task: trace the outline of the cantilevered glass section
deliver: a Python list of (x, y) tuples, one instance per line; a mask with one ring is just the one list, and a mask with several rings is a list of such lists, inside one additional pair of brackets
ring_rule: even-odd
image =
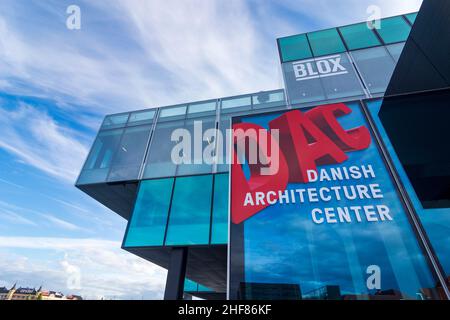
[(93, 145), (80, 175), (76, 184), (85, 184), (102, 182), (106, 181), (114, 155), (120, 142), (121, 137), (124, 130), (122, 129), (115, 129), (111, 130), (100, 131)]
[(124, 247), (159, 246), (163, 245), (169, 210), (174, 178), (163, 179), (147, 180), (141, 182), (138, 194), (133, 212), (124, 241)]

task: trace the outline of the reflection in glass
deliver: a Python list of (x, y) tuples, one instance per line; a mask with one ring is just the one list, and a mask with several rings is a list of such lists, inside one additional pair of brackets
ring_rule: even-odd
[(173, 198), (170, 213), (166, 241), (165, 245), (209, 244), (212, 190), (212, 175), (200, 175), (202, 176), (181, 177), (177, 178), (175, 184)]
[(278, 41), (281, 57), (282, 62), (287, 62), (292, 61), (299, 60), (312, 57), (312, 54), (305, 34), (301, 34), (299, 35), (295, 35), (287, 37), (279, 38)]
[(367, 23), (363, 22), (365, 23), (361, 23), (340, 27), (339, 29), (346, 43), (349, 50), (353, 50), (357, 49), (366, 48), (374, 46), (381, 45), (381, 43), (377, 37), (373, 30), (368, 27)]
[(253, 109), (257, 109), (268, 108), (279, 106), (284, 106), (286, 103), (284, 93), (284, 91), (278, 91), (276, 92), (261, 92), (253, 95), (252, 98), (253, 105)]
[[(182, 175), (191, 175), (196, 174), (211, 173), (213, 169), (213, 159), (215, 152), (215, 138), (216, 132), (214, 131), (212, 136), (209, 135), (203, 136), (206, 131), (210, 129), (215, 129), (215, 118), (200, 118), (196, 119), (185, 120), (184, 128), (190, 133), (191, 138), (190, 140), (191, 144), (189, 160), (190, 164), (183, 163), (178, 165), (177, 176)], [(197, 133), (195, 132), (195, 128), (197, 128)]]
[(335, 75), (326, 74), (324, 75), (320, 75), (320, 80), (324, 89), (325, 94), (328, 99), (335, 99), (345, 97), (363, 96), (364, 92), (357, 76), (349, 59), (346, 54), (335, 55), (340, 60), (340, 64), (345, 70), (343, 74)]
[(135, 206), (133, 211), (124, 243), (124, 247), (155, 246), (162, 246), (164, 238), (173, 183), (174, 178), (165, 179), (145, 180), (141, 182)]
[(101, 129), (108, 129), (124, 127), (128, 119), (129, 113), (124, 113), (126, 114), (119, 114), (106, 116), (102, 125)]
[(381, 46), (373, 48), (357, 50), (350, 53), (355, 61), (356, 65), (362, 76), (368, 88), (371, 93), (381, 93), (385, 91), (392, 75), (395, 65), (394, 61), (384, 47)]
[(116, 151), (123, 131), (123, 129), (100, 131), (92, 147), (82, 171), (76, 184), (83, 184), (99, 182), (104, 182), (108, 174), (111, 162)]
[[(401, 163), (398, 154), (394, 148), (382, 122), (379, 117), (379, 113), (381, 105), (381, 100), (366, 103), (368, 108), (393, 162), (403, 185), (407, 192), (416, 212), (419, 217), (424, 228), (448, 280), (450, 279), (450, 245), (450, 209), (447, 201), (447, 206), (442, 206), (440, 209), (436, 204), (441, 203), (446, 203), (442, 198), (434, 200), (435, 208), (424, 208), (404, 167)], [(441, 162), (439, 171), (441, 177), (445, 177), (445, 171), (446, 162)], [(418, 163), (417, 158), (418, 154), (413, 152), (409, 152), (411, 158), (408, 162)], [(435, 194), (444, 195), (443, 192), (438, 191), (439, 183), (435, 183)], [(429, 109), (434, 106), (424, 102), (423, 106)], [(416, 168), (415, 173), (426, 172), (432, 170), (417, 170)], [(428, 184), (427, 189), (434, 189), (432, 185)], [(428, 161), (424, 163), (438, 163), (438, 161)], [(443, 114), (442, 110), (435, 114)], [(434, 121), (429, 124), (435, 126)], [(430, 179), (423, 179), (424, 182)], [(399, 108), (403, 107), (399, 103)], [(439, 100), (435, 98), (436, 103)], [(411, 141), (417, 141), (416, 138)], [(417, 184), (418, 179), (414, 182)], [(423, 153), (428, 154), (428, 152)]]
[(330, 55), (332, 54), (345, 52), (346, 49), (336, 28), (331, 28), (333, 29), (328, 29), (309, 33), (307, 34), (314, 56)]
[(399, 42), (401, 43), (397, 43), (389, 45), (386, 46), (387, 49), (396, 62), (398, 62), (400, 56), (403, 50), (405, 43), (403, 42)]
[(230, 98), (222, 99), (221, 104), (221, 109), (222, 113), (227, 112), (232, 112), (236, 111), (233, 109), (246, 110), (250, 110), (251, 108), (251, 96), (246, 96), (242, 97)]
[(128, 120), (128, 125), (148, 124), (151, 124), (153, 119), (155, 115), (155, 110), (146, 110), (142, 111), (132, 112)]
[(381, 37), (384, 43), (388, 44), (398, 42), (402, 42), (406, 41), (410, 32), (411, 27), (402, 16), (393, 17), (387, 18), (381, 20), (381, 27), (376, 30)]
[(149, 137), (151, 126), (144, 126), (130, 127), (125, 130), (112, 162), (111, 169), (108, 177), (108, 181), (129, 180), (133, 180), (138, 178), (139, 173), (143, 160)]
[(214, 190), (213, 207), (213, 211), (211, 235), (211, 244), (224, 244), (228, 243), (228, 188), (228, 184), (229, 174), (216, 174), (214, 180)]
[(177, 129), (184, 127), (184, 121), (171, 121), (165, 122), (158, 120), (149, 149), (147, 157), (147, 163), (144, 171), (143, 178), (154, 178), (175, 176), (177, 165), (172, 161), (171, 154), (173, 148), (176, 144), (176, 142), (171, 140), (172, 132)]
[[(383, 197), (367, 199), (355, 198), (351, 200), (343, 198), (326, 201), (309, 201), (307, 195), (302, 202), (298, 196), (296, 203), (276, 203), (267, 207), (240, 224), (231, 223), (230, 264), (230, 298), (236, 298), (243, 284), (265, 284), (268, 289), (265, 297), (270, 296), (270, 288), (279, 284), (298, 285), (303, 299), (438, 299), (436, 280), (422, 251), (405, 209), (373, 137), (368, 149), (345, 153), (349, 157), (344, 163), (323, 165), (318, 168), (328, 170), (332, 168), (371, 165), (376, 176), (357, 180), (322, 180), (305, 183), (289, 182), (286, 189), (290, 192), (307, 188), (326, 188), (349, 186), (353, 184), (378, 184), (382, 191)], [(319, 223), (314, 222), (312, 215), (313, 209), (320, 209), (324, 218), (328, 216), (323, 213), (336, 214), (338, 207), (358, 207), (362, 209), (379, 205), (387, 205), (392, 219), (369, 220), (362, 210), (358, 220), (356, 213), (349, 220), (343, 219), (329, 220)], [(359, 104), (349, 103), (352, 113), (337, 118), (343, 128), (347, 130), (363, 125), (369, 127)], [(276, 113), (269, 116), (250, 116), (240, 120), (261, 125), (267, 128), (269, 122), (282, 113)], [(370, 277), (376, 272), (380, 278), (379, 284), (370, 284)]]

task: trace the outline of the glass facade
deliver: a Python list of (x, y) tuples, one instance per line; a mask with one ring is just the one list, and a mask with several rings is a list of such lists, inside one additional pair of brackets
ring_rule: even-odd
[(328, 55), (345, 52), (347, 50), (353, 50), (360, 49), (406, 41), (412, 26), (418, 13), (412, 13), (405, 15), (392, 17), (381, 19), (380, 28), (369, 29), (366, 22), (302, 34), (281, 38), (277, 41), (281, 62), (283, 63), (306, 59), (319, 56)]
[[(445, 138), (434, 136), (434, 142), (430, 142), (430, 137), (426, 137), (426, 129), (417, 131), (417, 124), (414, 119), (418, 119), (422, 126), (433, 126), (436, 134), (436, 128), (441, 128), (442, 133), (447, 132), (443, 124), (448, 117), (447, 104), (449, 94), (445, 95), (435, 94), (433, 98), (436, 104), (422, 103), (420, 98), (414, 97), (412, 101), (405, 98), (395, 101), (395, 105), (389, 105), (389, 109), (393, 110), (388, 117), (397, 122), (402, 113), (399, 109), (405, 106), (411, 109), (411, 114), (407, 116), (411, 121), (402, 125), (408, 129), (402, 134), (391, 130), (392, 126), (387, 120), (380, 118), (381, 100), (367, 102), (367, 106), (393, 162), (396, 170), (425, 231), (436, 254), (447, 279), (450, 279), (450, 258), (448, 254), (450, 250), (450, 204), (448, 200), (449, 176), (448, 172), (449, 164), (448, 159), (450, 158), (448, 150), (439, 148)], [(423, 150), (421, 154), (406, 151), (417, 147)], [(420, 110), (426, 107), (428, 111), (426, 115)], [(399, 148), (398, 139), (405, 139)], [(410, 142), (405, 142), (407, 134)], [(427, 152), (427, 148), (436, 152)], [(438, 150), (442, 150), (440, 154), (436, 154)], [(389, 135), (385, 127), (389, 128)], [(397, 147), (393, 147), (393, 140)]]
[(183, 177), (145, 180), (140, 181), (138, 193), (123, 244), (124, 248), (133, 247), (145, 247), (187, 245), (220, 245), (227, 244), (228, 232), (228, 182), (228, 174), (213, 174)]
[(159, 246), (163, 246), (167, 223), (172, 191), (174, 180), (173, 178), (165, 179), (145, 180), (141, 182), (133, 213), (130, 220), (127, 233), (124, 242), (124, 247)]
[(86, 184), (106, 181), (114, 154), (120, 142), (120, 139), (124, 129), (116, 129), (114, 130), (100, 131), (92, 147), (78, 180), (78, 184)]
[(385, 44), (388, 44), (398, 42), (403, 42), (407, 40), (409, 33), (411, 28), (404, 17), (399, 16), (397, 17), (386, 18), (381, 20), (381, 28), (377, 29), (376, 30), (382, 39)]
[[(446, 277), (450, 280), (449, 237), (448, 181), (442, 179), (448, 167), (445, 158), (427, 158), (427, 150), (415, 155), (400, 147), (397, 139), (406, 139), (402, 145), (440, 142), (431, 136), (420, 140), (421, 124), (413, 124), (412, 117), (401, 124), (414, 133), (393, 139), (391, 132), (397, 124), (385, 121), (380, 110), (381, 101), (370, 98), (383, 96), (417, 14), (412, 14), (382, 19), (380, 29), (373, 30), (361, 23), (277, 39), (286, 90), (267, 91), (106, 116), (77, 181), (78, 186), (91, 185), (104, 186), (102, 197), (111, 186), (118, 188), (125, 182), (134, 186), (132, 208), (123, 242), (123, 248), (167, 251), (171, 246), (186, 246), (210, 250), (222, 249), (230, 242), (230, 299), (436, 299), (445, 297), (429, 256), (435, 256)], [(312, 106), (339, 103), (344, 101), (350, 112), (333, 111), (337, 122), (349, 135), (349, 140), (343, 141), (332, 135), (329, 140), (346, 150), (343, 163), (327, 163), (327, 156), (317, 160), (327, 171), (371, 165), (376, 176), (356, 181), (314, 181), (306, 183), (289, 180), (285, 189), (289, 192), (325, 187), (355, 188), (355, 194), (364, 195), (367, 186), (378, 184), (383, 196), (372, 200), (340, 198), (336, 201), (310, 202), (268, 205), (262, 211), (241, 223), (229, 223), (229, 212), (233, 205), (229, 191), (230, 165), (225, 162), (231, 148), (225, 131), (231, 128), (232, 121), (254, 123), (267, 128), (270, 121), (293, 108), (311, 116), (312, 123), (328, 134), (327, 120), (314, 115)], [(183, 142), (175, 133), (179, 128), (190, 134), (191, 153), (178, 152), (192, 163), (173, 163), (174, 146)], [(354, 150), (346, 144), (357, 138), (359, 127), (368, 128), (371, 143), (363, 150)], [(446, 135), (446, 118), (436, 122), (421, 116), (420, 108), (410, 102), (400, 105), (429, 123), (438, 123)], [(185, 292), (208, 292), (212, 289), (186, 278)], [(426, 249), (417, 227), (411, 220), (416, 215), (432, 247), (431, 254)], [(311, 218), (314, 209), (322, 219), (327, 223), (317, 223)], [(306, 129), (305, 138), (308, 144), (315, 142), (313, 134)], [(206, 130), (219, 128), (219, 135), (203, 136)], [(204, 163), (207, 155), (218, 158), (214, 163)], [(376, 273), (380, 278), (369, 285), (369, 280)], [(245, 164), (246, 179), (251, 176), (249, 166)], [(403, 197), (398, 191), (405, 188), (408, 198)], [(389, 158), (382, 154), (383, 147), (389, 152)], [(401, 185), (392, 180), (398, 174)], [(395, 172), (388, 165), (390, 160), (394, 164)], [(411, 201), (414, 212), (407, 205)]]
[[(331, 171), (339, 169), (364, 166), (374, 171), (370, 175), (341, 180), (323, 178), (305, 183), (289, 181), (286, 188), (288, 194), (305, 194), (293, 201), (287, 196), (277, 202), (265, 207), (258, 213), (244, 221), (231, 223), (230, 254), (230, 298), (235, 299), (337, 299), (341, 300), (396, 299), (439, 299), (437, 282), (410, 221), (409, 215), (379, 150), (377, 143), (369, 129), (371, 138), (369, 146), (360, 150), (347, 153), (348, 159), (341, 164), (326, 164), (317, 169)], [(376, 197), (355, 196), (320, 197), (324, 189), (351, 187), (353, 183), (360, 185), (377, 185), (382, 192)], [(339, 117), (339, 123), (346, 131), (364, 127), (370, 128), (359, 103), (345, 103), (350, 112)], [(235, 123), (254, 123), (267, 128), (281, 113), (267, 115), (240, 117)], [(375, 218), (376, 209), (371, 206), (385, 209), (389, 216)], [(380, 275), (380, 282), (370, 284), (372, 274)], [(355, 217), (348, 214), (351, 210), (360, 211)], [(315, 109), (300, 109), (307, 114)], [(320, 171), (320, 177), (327, 177)], [(321, 219), (316, 218), (320, 212)]]
[(372, 93), (383, 93), (386, 89), (395, 67), (395, 62), (385, 47), (381, 46), (358, 50), (351, 52), (352, 57), (368, 89)]
[(224, 244), (228, 243), (228, 196), (225, 197), (224, 195), (228, 195), (229, 179), (229, 174), (216, 174), (214, 182), (214, 192), (213, 205), (212, 218), (211, 241), (212, 244)]
[(200, 245), (209, 243), (212, 191), (212, 175), (201, 175), (203, 176), (184, 177), (180, 177), (176, 179), (167, 232), (166, 245), (184, 245), (189, 244)]

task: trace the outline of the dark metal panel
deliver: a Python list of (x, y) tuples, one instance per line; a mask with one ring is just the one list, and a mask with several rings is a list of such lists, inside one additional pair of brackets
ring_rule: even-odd
[(403, 51), (398, 62), (390, 83), (386, 92), (386, 96), (393, 95), (404, 94), (409, 92), (420, 91), (449, 87), (450, 81), (450, 1), (446, 0), (434, 0), (430, 1), (424, 1), (412, 29)]

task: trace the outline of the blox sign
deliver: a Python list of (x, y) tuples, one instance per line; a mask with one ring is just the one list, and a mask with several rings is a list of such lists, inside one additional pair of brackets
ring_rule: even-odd
[(347, 69), (341, 64), (342, 59), (341, 55), (331, 55), (333, 56), (319, 57), (321, 58), (311, 59), (305, 60), (292, 63), (292, 66), (296, 80), (297, 81), (301, 81), (323, 77), (333, 76), (340, 75), (348, 73)]

